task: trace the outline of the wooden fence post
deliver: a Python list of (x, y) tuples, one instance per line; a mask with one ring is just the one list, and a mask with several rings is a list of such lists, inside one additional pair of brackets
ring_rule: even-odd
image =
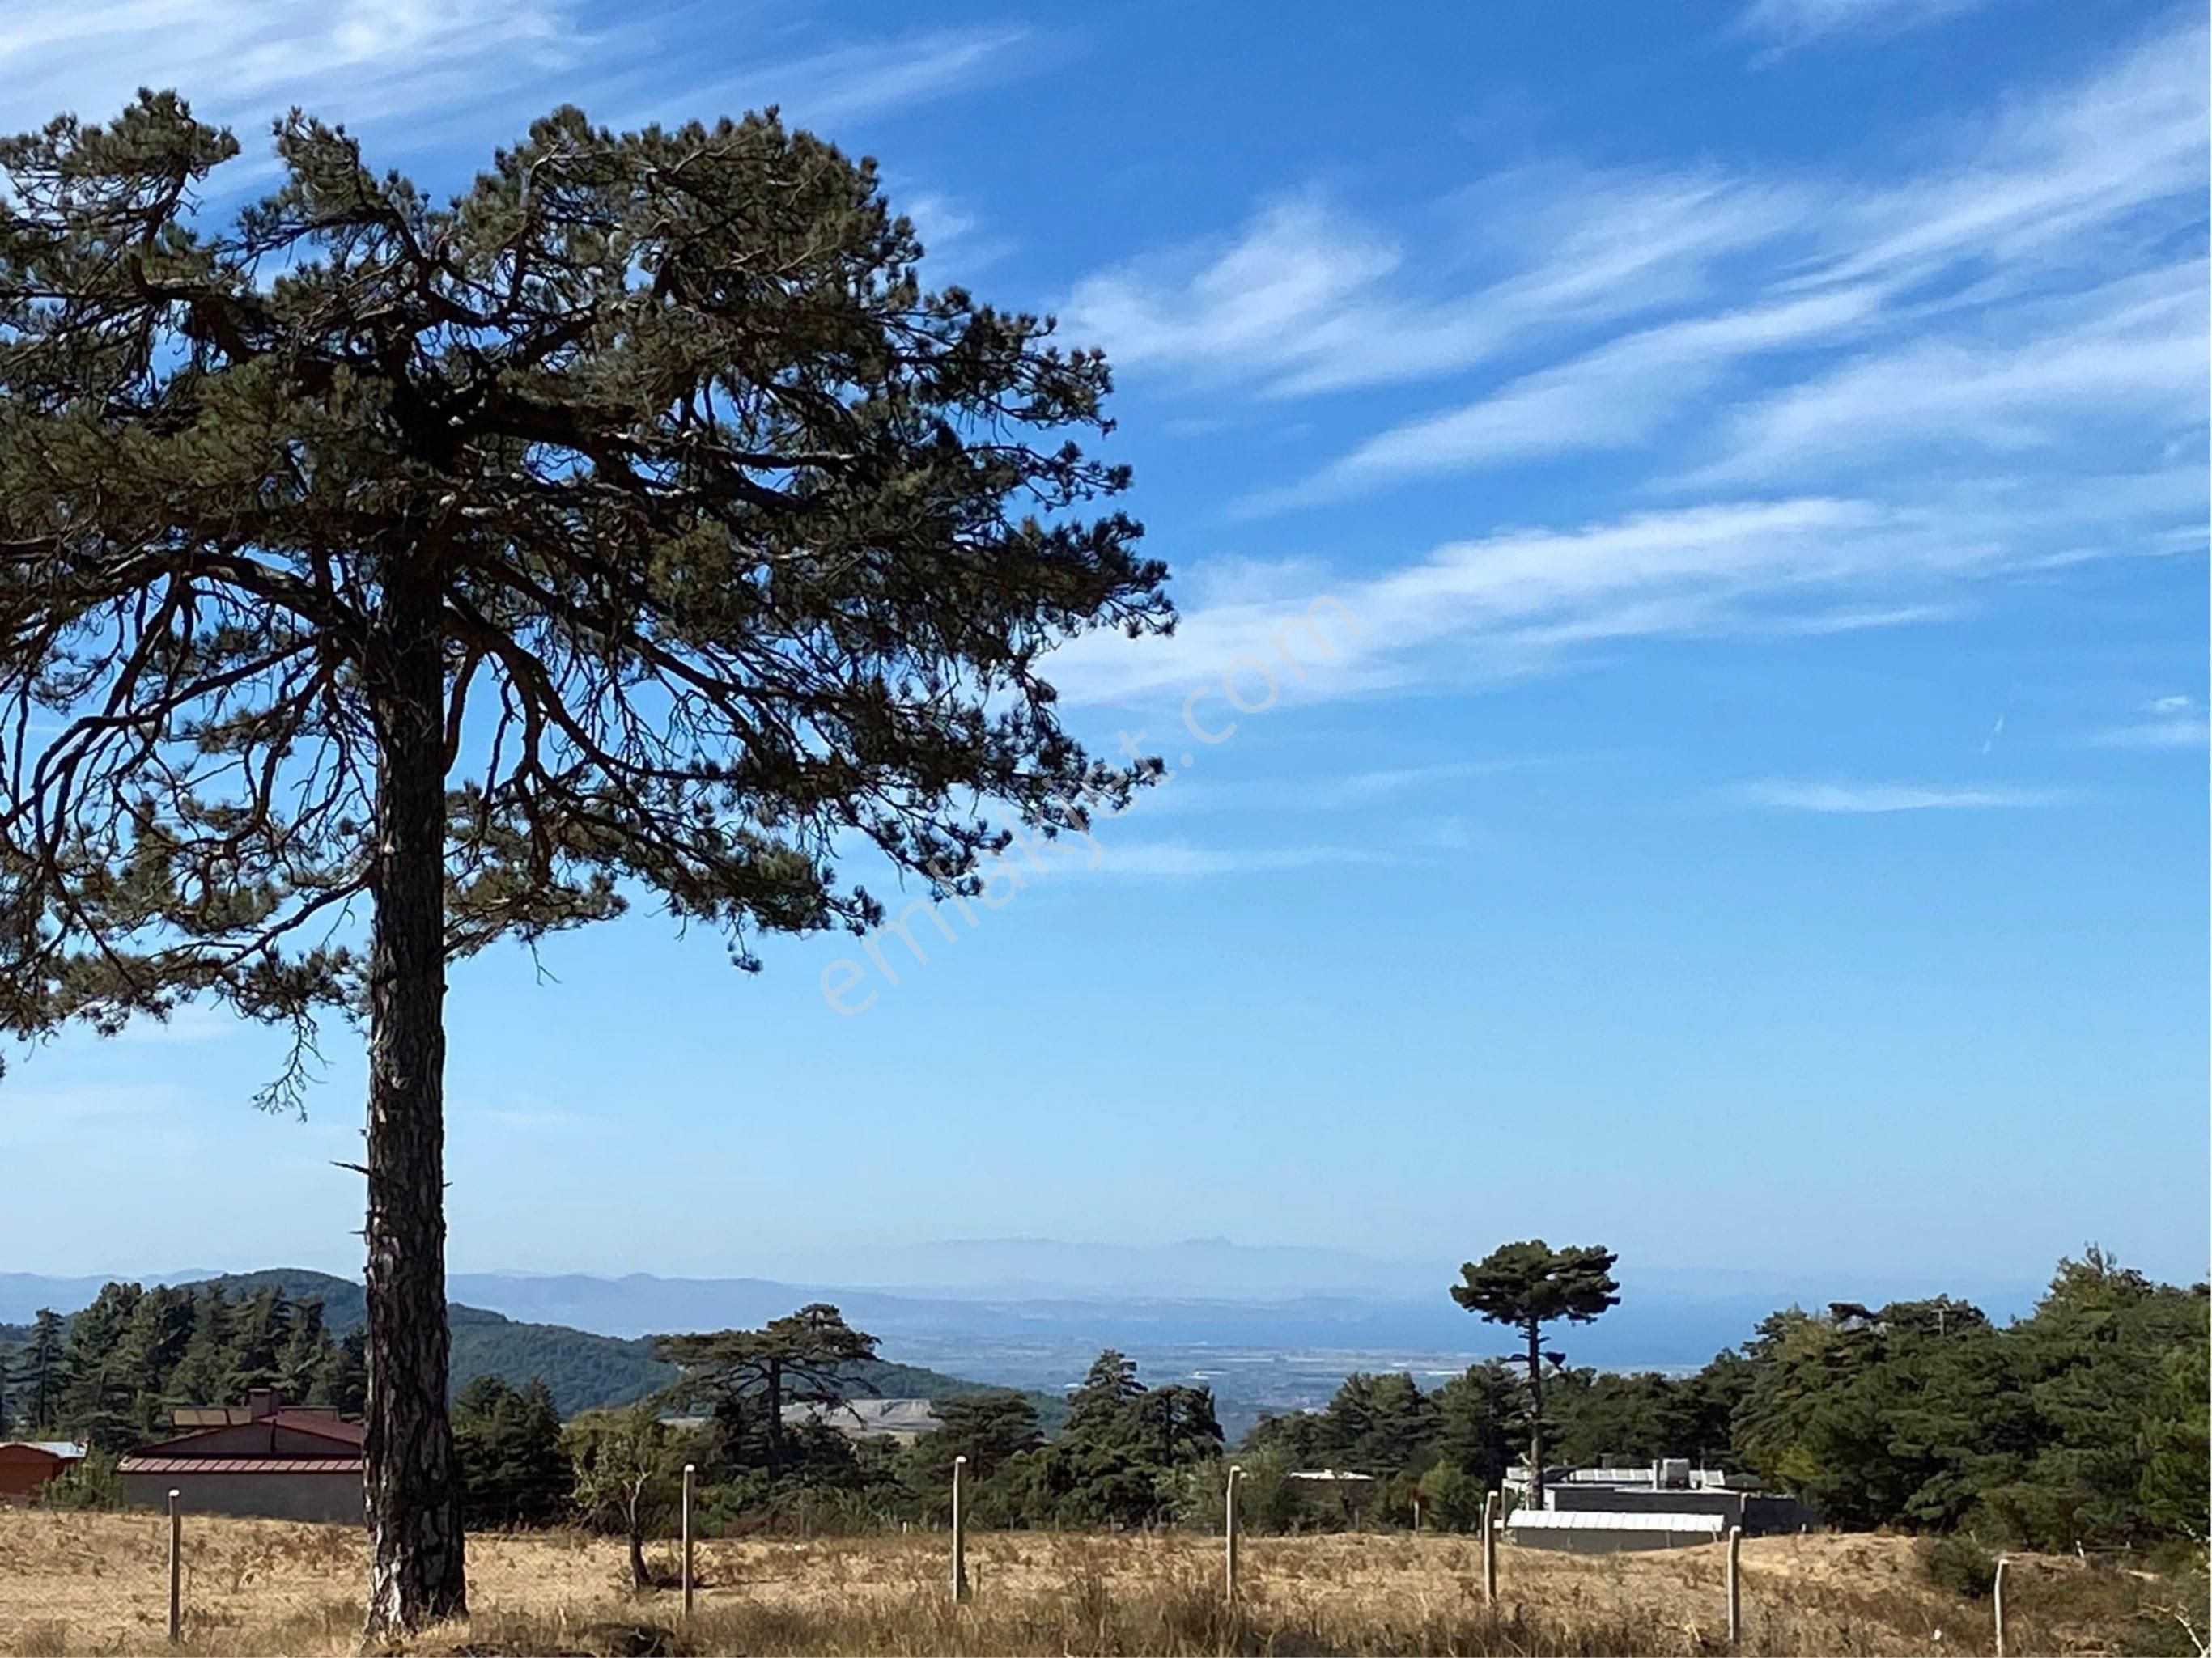
[(952, 1465), (951, 1514), (952, 1546), (951, 1577), (953, 1600), (957, 1603), (965, 1601), (969, 1596), (964, 1552), (964, 1516), (963, 1508), (963, 1473), (967, 1459), (963, 1455), (955, 1456)]
[(2001, 1553), (1996, 1559), (1992, 1586), (1995, 1631), (1995, 1649), (1997, 1658), (2006, 1658), (2007, 1643), (2004, 1592), (2008, 1558)]
[(1499, 1498), (1497, 1491), (1493, 1491), (1486, 1494), (1482, 1521), (1483, 1576), (1485, 1604), (1494, 1608), (1497, 1600), (1498, 1572), (1497, 1552)]
[(1241, 1467), (1231, 1465), (1227, 1471), (1224, 1504), (1224, 1597), (1232, 1605), (1238, 1598), (1238, 1576), (1239, 1560), (1237, 1493), (1242, 1473)]
[(683, 1469), (681, 1513), (682, 1564), (681, 1569), (682, 1615), (687, 1623), (692, 1618), (694, 1608), (694, 1547), (692, 1510), (696, 1464), (686, 1462)]
[(167, 1493), (169, 1525), (167, 1639), (173, 1643), (181, 1637), (181, 1517), (179, 1507), (180, 1491), (173, 1488)]
[(1726, 1594), (1728, 1643), (1732, 1649), (1738, 1645), (1741, 1637), (1741, 1606), (1740, 1564), (1741, 1525), (1734, 1525), (1729, 1528), (1726, 1545)]

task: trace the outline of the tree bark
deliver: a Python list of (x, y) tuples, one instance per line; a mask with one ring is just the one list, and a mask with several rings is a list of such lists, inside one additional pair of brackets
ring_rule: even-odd
[(782, 1431), (781, 1422), (782, 1393), (781, 1361), (772, 1357), (767, 1365), (767, 1397), (768, 1404), (767, 1442), (768, 1471), (771, 1482), (781, 1476), (782, 1458)]
[(1541, 1508), (1545, 1491), (1543, 1433), (1543, 1389), (1540, 1345), (1540, 1327), (1532, 1320), (1527, 1328), (1532, 1412), (1530, 1436), (1531, 1507)]
[(447, 1406), (449, 1338), (446, 1297), (442, 1096), (445, 969), (445, 755), (440, 595), (428, 579), (397, 573), (387, 580), (386, 605), (368, 677), (380, 753), (373, 896), (368, 1127), (366, 1507), (373, 1547), (367, 1626), (372, 1638), (401, 1634), (467, 1611), (459, 1493)]
[(628, 1552), (634, 1588), (642, 1591), (652, 1587), (652, 1579), (643, 1555), (643, 1530), (640, 1506), (640, 1492), (634, 1487), (632, 1500), (628, 1509)]

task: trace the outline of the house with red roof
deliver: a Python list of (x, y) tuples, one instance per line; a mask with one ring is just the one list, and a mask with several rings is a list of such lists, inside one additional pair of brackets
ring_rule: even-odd
[(118, 1467), (126, 1504), (165, 1507), (173, 1491), (186, 1511), (359, 1524), (364, 1520), (363, 1425), (344, 1420), (332, 1409), (290, 1406), (275, 1390), (256, 1390), (243, 1406), (187, 1406), (172, 1412), (173, 1424), (188, 1430), (122, 1457)]

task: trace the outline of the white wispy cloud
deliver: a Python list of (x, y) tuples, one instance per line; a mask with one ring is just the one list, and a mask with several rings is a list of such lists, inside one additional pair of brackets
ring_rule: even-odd
[(252, 130), (294, 104), (362, 129), (387, 150), (514, 137), (523, 123), (560, 102), (580, 102), (597, 119), (616, 127), (723, 116), (777, 103), (793, 122), (828, 126), (933, 101), (1038, 69), (1048, 55), (1034, 31), (1008, 27), (952, 27), (799, 45), (771, 30), (749, 35), (743, 73), (718, 74), (727, 44), (700, 34), (700, 18), (680, 12), (655, 21), (634, 12), (614, 22), (592, 21), (578, 0), (14, 0), (0, 15), (0, 131), (32, 127), (65, 110), (94, 120), (113, 113), (143, 84), (179, 89), (202, 117), (236, 125), (252, 152)]
[(1873, 314), (1878, 298), (1871, 288), (1844, 288), (1735, 313), (1666, 324), (1625, 337), (1562, 365), (1524, 377), (1464, 407), (1408, 422), (1368, 440), (1303, 487), (1258, 502), (1264, 507), (1328, 497), (1387, 479), (1463, 470), (1528, 459), (1641, 444), (1704, 398), (1742, 361), (1759, 355), (1843, 337)]
[(2212, 740), (2212, 726), (2203, 702), (2187, 695), (2169, 695), (2155, 699), (2143, 705), (2134, 720), (2099, 732), (2092, 740), (2097, 746), (2134, 750), (2169, 750), (2202, 748)]
[(1811, 206), (1800, 192), (1729, 182), (1698, 173), (1636, 173), (1599, 174), (1555, 167), (1504, 174), (1461, 194), (1439, 216), (1480, 228), (1468, 263), (1506, 267), (1474, 283), (1392, 286), (1410, 264), (1400, 241), (1315, 193), (1273, 203), (1224, 243), (1194, 246), (1133, 261), (1079, 281), (1060, 309), (1068, 338), (1106, 346), (1116, 363), (1255, 384), (1271, 396), (1304, 395), (1441, 376), (1558, 334), (1641, 315), (1710, 293), (1719, 262), (1799, 228)]
[(1947, 581), (2003, 568), (2004, 545), (1864, 500), (1806, 497), (1721, 503), (1633, 514), (1571, 529), (1530, 528), (1449, 544), (1382, 573), (1333, 580), (1303, 562), (1285, 565), (1271, 591), (1257, 567), (1243, 567), (1233, 596), (1187, 608), (1173, 636), (1137, 641), (1102, 634), (1082, 637), (1054, 655), (1053, 677), (1070, 702), (1121, 702), (1201, 691), (1209, 697), (1208, 729), (1224, 719), (1218, 688), (1223, 671), (1239, 663), (1240, 696), (1251, 702), (1264, 694), (1256, 664), (1267, 665), (1285, 704), (1435, 682), (1527, 672), (1578, 642), (1768, 628), (1802, 610), (1832, 615), (1837, 592)]
[(756, 65), (732, 76), (701, 81), (687, 78), (679, 66), (665, 76), (669, 86), (617, 121), (626, 125), (650, 119), (671, 120), (777, 105), (793, 123), (826, 127), (890, 110), (926, 104), (1035, 70), (1039, 65), (1035, 33), (1021, 27), (942, 28), (896, 38), (852, 42)]
[(1735, 792), (1738, 799), (1753, 805), (1791, 811), (1834, 814), (1884, 814), (1937, 811), (1976, 811), (2040, 807), (2062, 804), (2071, 798), (2065, 792), (2053, 789), (1997, 786), (1948, 786), (1900, 782), (1816, 781), (1774, 779), (1746, 784)]
[(2016, 451), (2053, 446), (2073, 440), (2094, 422), (2124, 422), (2132, 431), (2181, 429), (2203, 416), (2207, 380), (2206, 265), (2194, 259), (2084, 295), (2066, 309), (2075, 313), (2063, 326), (1992, 340), (1986, 331), (1949, 338), (1913, 339), (1753, 404), (1727, 421), (1727, 457), (1700, 471), (1692, 482), (1764, 480), (1879, 463), (1908, 448), (1924, 459), (1932, 449)]
[[(1101, 337), (1127, 367), (1190, 379), (1242, 381), (1273, 398), (1472, 371), (1492, 383), (1449, 406), (1396, 421), (1298, 481), (1255, 493), (1246, 511), (1310, 504), (1420, 479), (1609, 450), (1653, 450), (1651, 488), (1707, 488), (1717, 481), (1837, 489), (1838, 469), (1863, 469), (1929, 444), (2003, 454), (2115, 435), (2136, 451), (2201, 428), (2207, 388), (2203, 248), (2206, 31), (2192, 21), (2152, 34), (2063, 82), (1926, 129), (1912, 172), (1849, 179), (1801, 174), (1623, 175), (1591, 184), (1598, 219), (1522, 198), (1583, 185), (1573, 173), (1523, 170), (1468, 191), (1449, 207), (1486, 215), (1522, 252), (1502, 276), (1452, 286), (1459, 252), (1421, 258), (1343, 209), (1307, 196), (1271, 208), (1221, 251), (1138, 261), (1079, 282), (1065, 313), (1079, 337)], [(1890, 470), (1883, 492), (1896, 500), (1956, 481), (1933, 464)], [(1624, 197), (1645, 208), (1613, 230)]]
[(460, 105), (576, 65), (625, 37), (586, 28), (572, 0), (335, 0), (304, 6), (289, 0), (229, 0), (218, 6), (191, 0), (16, 0), (0, 14), (0, 127), (33, 126), (64, 110), (97, 119), (118, 108), (143, 84), (177, 88), (206, 116), (226, 120), (266, 118), (297, 100), (356, 121)]
[(1847, 34), (1884, 37), (1931, 25), (1977, 8), (1987, 0), (1754, 0), (1740, 18), (1740, 26), (1745, 32), (1767, 39), (1780, 46), (1796, 46)]
[(1107, 844), (1096, 874), (1127, 878), (1183, 879), (1228, 875), (1278, 872), (1311, 869), (1317, 866), (1361, 865), (1382, 861), (1379, 853), (1356, 847), (1322, 845), (1276, 847), (1230, 847), (1194, 844), (1176, 840)]
[(1553, 762), (1544, 759), (1519, 758), (1487, 760), (1475, 759), (1441, 762), (1401, 767), (1367, 769), (1322, 786), (1321, 792), (1329, 802), (1342, 803), (1377, 799), (1430, 785), (1501, 774)]

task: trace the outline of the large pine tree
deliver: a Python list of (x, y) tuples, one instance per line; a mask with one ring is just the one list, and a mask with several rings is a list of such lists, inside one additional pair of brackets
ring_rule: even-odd
[(833, 853), (868, 844), (933, 892), (981, 890), (976, 857), (1005, 843), (993, 806), (1049, 833), (1140, 780), (1091, 760), (1063, 732), (1041, 663), (1054, 646), (1089, 628), (1165, 626), (1164, 575), (1124, 514), (1089, 509), (1127, 481), (1069, 436), (1104, 428), (1105, 362), (1050, 344), (1050, 323), (923, 287), (912, 227), (884, 206), (872, 167), (769, 117), (618, 136), (558, 111), (448, 203), (369, 166), (347, 133), (295, 112), (276, 128), (279, 187), (226, 222), (195, 210), (206, 179), (239, 146), (163, 93), (100, 126), (66, 118), (0, 146), (0, 1029), (39, 1035), (75, 1019), (104, 1030), (204, 996), (293, 1032), (296, 1054), (270, 1097), (296, 1102), (323, 1010), (367, 1023), (368, 1510), (374, 1535), (368, 1625), (380, 1635), (465, 1609), (462, 1538), (445, 1386), (443, 1007), (448, 963), (489, 945), (610, 917), (636, 895), (725, 933), (743, 966), (761, 932), (876, 925), (880, 905), (835, 875)]

